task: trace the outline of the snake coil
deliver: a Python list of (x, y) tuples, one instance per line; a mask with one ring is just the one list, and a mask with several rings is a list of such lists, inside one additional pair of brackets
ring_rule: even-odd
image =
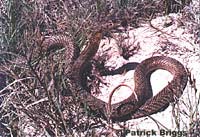
[[(134, 76), (135, 86), (134, 92), (137, 94), (137, 101), (135, 98), (135, 94), (132, 93), (128, 98), (118, 103), (112, 105), (111, 115), (109, 113), (109, 118), (113, 121), (125, 121), (129, 119), (138, 118), (150, 115), (164, 110), (168, 106), (170, 102), (174, 102), (175, 98), (179, 98), (182, 94), (186, 86), (188, 78), (186, 70), (182, 64), (178, 61), (172, 58), (164, 56), (156, 56), (147, 59), (141, 62), (136, 68)], [(78, 49), (74, 45), (69, 37), (65, 36), (56, 36), (48, 38), (44, 41), (43, 45), (44, 49), (48, 51), (48, 50), (61, 47), (66, 48), (66, 52), (67, 58), (72, 66), (70, 72), (70, 77), (68, 82), (70, 82), (70, 88), (74, 96), (78, 96), (81, 102), (88, 105), (90, 109), (99, 114), (104, 118), (108, 120), (108, 115), (107, 108), (108, 104), (105, 102), (93, 96), (85, 90), (83, 88), (81, 85), (81, 77), (84, 72), (85, 66), (86, 63), (91, 60), (98, 50), (103, 31), (99, 30), (100, 31), (95, 32), (89, 41), (88, 46), (83, 50), (78, 58), (77, 57)], [(164, 69), (170, 72), (173, 76), (173, 80), (155, 96), (153, 96), (152, 90), (150, 82), (150, 77), (153, 72), (158, 69)]]

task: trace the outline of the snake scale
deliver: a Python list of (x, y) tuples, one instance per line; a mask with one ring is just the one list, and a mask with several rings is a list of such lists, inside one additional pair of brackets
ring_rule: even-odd
[[(188, 78), (187, 75), (186, 70), (182, 64), (176, 60), (172, 58), (164, 56), (157, 56), (149, 58), (141, 62), (136, 68), (134, 76), (135, 86), (134, 92), (136, 93), (137, 97), (133, 93), (126, 99), (118, 103), (111, 105), (111, 110), (112, 111), (108, 112), (108, 103), (96, 98), (84, 89), (81, 85), (82, 79), (82, 75), (86, 68), (87, 64), (93, 57), (96, 53), (99, 47), (100, 42), (103, 34), (103, 29), (99, 29), (101, 30), (95, 32), (89, 40), (88, 44), (80, 54), (77, 59), (77, 53), (79, 52), (72, 42), (70, 38), (66, 36), (53, 36), (45, 40), (43, 44), (44, 48), (48, 50), (53, 48), (62, 47), (66, 47), (67, 60), (70, 60), (71, 67), (68, 77), (69, 77), (68, 82), (73, 95), (79, 98), (82, 103), (88, 105), (91, 110), (105, 119), (110, 119), (115, 122), (116, 121), (125, 121), (131, 119), (139, 118), (153, 114), (163, 110), (168, 107), (169, 103), (174, 101), (181, 96), (186, 86)], [(153, 72), (158, 69), (164, 69), (170, 72), (173, 76), (173, 80), (163, 89), (156, 95), (154, 97), (153, 95), (150, 82), (150, 77)]]

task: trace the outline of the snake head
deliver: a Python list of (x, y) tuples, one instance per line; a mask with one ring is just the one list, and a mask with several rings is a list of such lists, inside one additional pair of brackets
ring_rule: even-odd
[(120, 105), (117, 109), (118, 116), (119, 115), (127, 115), (131, 113), (134, 113), (138, 108), (138, 104), (137, 106), (136, 102), (132, 101), (134, 102), (128, 102)]
[(122, 104), (121, 102), (120, 105), (119, 104), (117, 108), (116, 105), (114, 109), (113, 107), (111, 114), (110, 119), (112, 119), (113, 122), (118, 121), (125, 121), (131, 119), (132, 114), (139, 108), (139, 104), (138, 106), (136, 101), (130, 101), (132, 102), (127, 102)]

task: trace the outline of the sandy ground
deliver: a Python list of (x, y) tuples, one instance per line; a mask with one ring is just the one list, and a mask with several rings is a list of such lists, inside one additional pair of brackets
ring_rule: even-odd
[[(102, 40), (101, 45), (102, 45), (98, 52), (99, 56), (105, 52), (108, 52), (109, 58), (105, 65), (115, 69), (129, 62), (137, 62), (139, 63), (143, 60), (156, 55), (163, 55), (171, 57), (176, 59), (182, 63), (186, 67), (191, 71), (192, 77), (196, 78), (196, 83), (197, 89), (199, 89), (200, 83), (200, 78), (199, 80), (200, 72), (199, 70), (200, 66), (200, 55), (199, 49), (200, 45), (194, 43), (194, 35), (189, 33), (190, 28), (186, 28), (181, 21), (181, 16), (176, 14), (172, 14), (167, 17), (158, 17), (152, 21), (152, 25), (162, 31), (159, 31), (148, 24), (143, 24), (142, 27), (136, 28), (138, 29), (129, 28), (128, 34), (123, 34), (129, 37), (122, 42), (122, 43), (140, 47), (136, 53), (126, 60), (120, 55), (120, 51), (118, 47), (118, 43), (116, 39), (110, 39)], [(130, 136), (136, 136), (134, 131), (149, 131), (154, 130), (157, 132), (157, 136), (161, 136), (159, 132), (161, 128), (162, 129), (174, 131), (173, 133), (177, 135), (175, 131), (178, 131), (172, 111), (172, 107), (171, 105), (164, 111), (151, 116), (158, 122), (156, 122), (149, 118), (143, 118), (126, 121), (127, 125), (131, 131)], [(195, 96), (194, 90), (191, 89), (191, 85), (188, 84), (179, 102), (179, 107), (181, 112), (186, 112), (186, 114), (180, 114), (180, 128), (181, 134), (185, 132), (189, 127), (189, 123), (191, 120), (189, 116), (194, 110), (194, 107), (190, 111), (188, 107), (189, 106), (195, 106)], [(118, 84), (125, 83), (134, 88), (134, 69), (129, 71), (121, 74), (111, 76), (107, 76), (103, 77), (104, 81), (109, 84), (108, 86), (102, 85), (101, 89), (102, 93), (97, 97), (107, 102), (108, 100), (109, 94)], [(151, 81), (154, 95), (159, 92), (162, 88), (166, 86), (173, 77), (169, 72), (162, 70), (158, 70), (152, 74)], [(126, 87), (122, 87), (114, 94), (113, 98), (112, 103), (115, 103), (121, 101), (126, 98), (131, 94), (131, 90)], [(167, 27), (165, 27), (166, 24), (171, 24)], [(172, 133), (172, 132), (167, 135), (172, 136)], [(195, 94), (199, 97), (199, 93)], [(166, 132), (165, 136), (167, 136)]]

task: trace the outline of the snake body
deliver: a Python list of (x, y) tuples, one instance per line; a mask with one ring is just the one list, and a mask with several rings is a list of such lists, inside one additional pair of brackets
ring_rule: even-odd
[[(96, 53), (99, 47), (99, 43), (101, 38), (101, 32), (98, 32), (94, 34), (94, 37), (89, 41), (91, 42), (88, 46), (82, 53), (79, 58), (75, 61), (73, 69), (77, 71), (71, 75), (75, 80), (71, 82), (75, 84), (73, 85), (71, 90), (76, 91), (82, 102), (87, 104), (93, 110), (103, 115), (104, 119), (109, 117), (112, 121), (125, 121), (131, 119), (138, 118), (146, 116), (162, 111), (167, 108), (170, 102), (173, 102), (181, 96), (187, 84), (188, 78), (186, 70), (182, 64), (178, 61), (172, 58), (164, 56), (158, 56), (152, 57), (141, 62), (137, 67), (134, 75), (135, 87), (134, 91), (137, 96), (137, 100), (134, 93), (133, 93), (126, 99), (118, 103), (112, 105), (111, 113), (107, 111), (108, 104), (105, 102), (96, 98), (90, 94), (86, 91), (85, 91), (79, 86), (81, 82), (81, 75), (84, 70), (84, 66)], [(150, 77), (153, 72), (158, 69), (163, 69), (169, 71), (173, 76), (173, 80), (164, 88), (156, 95), (152, 97), (152, 90), (150, 82)], [(72, 88), (74, 87), (80, 87), (78, 88)]]
[[(134, 92), (137, 94), (137, 100), (134, 93), (133, 93), (126, 99), (118, 103), (112, 105), (111, 108), (112, 108), (110, 112), (108, 112), (108, 103), (96, 98), (84, 89), (81, 85), (82, 80), (82, 76), (85, 70), (87, 64), (93, 57), (96, 53), (99, 47), (100, 42), (103, 34), (102, 33), (102, 29), (93, 34), (91, 38), (88, 45), (81, 53), (79, 57), (77, 58), (79, 52), (72, 42), (69, 37), (63, 36), (57, 36), (51, 37), (46, 39), (42, 45), (46, 51), (56, 48), (66, 48), (67, 59), (72, 66), (69, 72), (68, 79), (69, 85), (73, 95), (79, 98), (82, 103), (88, 105), (92, 111), (98, 114), (105, 119), (110, 119), (113, 121), (125, 121), (131, 119), (138, 118), (150, 115), (166, 109), (169, 103), (174, 101), (182, 95), (183, 91), (186, 86), (188, 78), (186, 71), (184, 67), (181, 63), (176, 60), (169, 57), (162, 56), (158, 56), (152, 57), (141, 62), (137, 67), (134, 74), (135, 86)], [(150, 81), (150, 77), (153, 71), (158, 69), (164, 69), (170, 72), (173, 76), (173, 80), (163, 89), (156, 95), (152, 97), (152, 91)]]
[[(188, 78), (187, 73), (183, 65), (178, 61), (172, 58), (164, 56), (154, 56), (143, 61), (137, 66), (134, 75), (135, 87), (134, 91), (137, 95), (137, 101), (135, 101), (135, 96), (132, 92), (132, 95), (120, 103), (124, 105), (118, 111), (119, 107), (115, 107), (117, 113), (115, 114), (118, 119), (120, 115), (120, 113), (123, 117), (126, 113), (128, 115), (127, 116), (123, 118), (138, 118), (150, 115), (158, 112), (163, 110), (168, 107), (169, 103), (173, 102), (181, 96), (186, 86)], [(164, 88), (156, 95), (152, 98), (152, 91), (150, 81), (150, 77), (153, 72), (158, 69), (163, 69), (169, 71), (173, 76), (173, 80)], [(115, 105), (118, 106), (118, 104)]]
[(67, 63), (66, 65), (68, 65), (72, 63), (74, 59), (75, 60), (79, 55), (79, 50), (77, 46), (75, 46), (73, 42), (69, 36), (61, 35), (54, 35), (56, 36), (52, 36), (45, 38), (45, 39), (42, 43), (42, 47), (41, 45), (42, 51), (43, 51), (48, 53), (58, 49), (65, 48), (67, 49), (65, 51)]

